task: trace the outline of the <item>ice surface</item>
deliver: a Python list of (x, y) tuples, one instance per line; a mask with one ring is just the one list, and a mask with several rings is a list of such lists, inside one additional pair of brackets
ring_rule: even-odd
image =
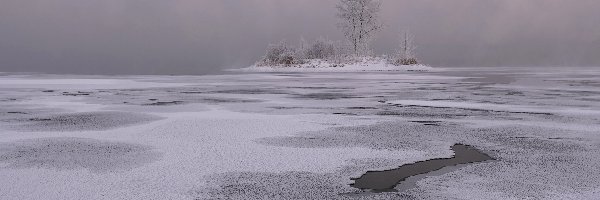
[(560, 108), (550, 107), (534, 106), (503, 104), (484, 103), (472, 102), (464, 102), (442, 101), (434, 101), (412, 100), (396, 100), (394, 101), (390, 101), (387, 103), (413, 106), (442, 107), (471, 109), (483, 110), (498, 111), (520, 112), (539, 113), (549, 113), (572, 114), (589, 114), (596, 115), (600, 114), (600, 110), (596, 108)]
[(151, 148), (131, 144), (100, 141), (91, 139), (75, 138), (45, 138), (19, 141), (7, 144), (3, 144), (0, 150), (0, 162), (7, 163), (7, 168), (49, 168), (65, 170), (70, 170), (83, 168), (98, 172), (127, 169), (138, 166), (156, 159), (161, 156), (159, 153), (153, 152)]
[[(137, 76), (119, 77), (103, 76), (19, 75), (3, 74), (0, 81), (0, 199), (449, 199), (594, 199), (599, 192), (600, 115), (598, 111), (600, 69), (573, 70), (522, 68), (457, 68), (431, 71), (417, 71), (293, 73), (231, 73), (224, 75), (190, 76)], [(479, 163), (436, 176), (427, 177), (417, 182), (417, 187), (398, 193), (369, 194), (348, 186), (355, 178), (370, 170), (384, 170), (419, 161), (453, 156), (450, 146), (456, 143), (472, 145), (498, 160), (490, 163)]]
[(14, 125), (10, 125), (7, 127), (14, 129), (24, 131), (80, 131), (91, 130), (95, 131), (102, 130), (106, 130), (110, 129), (155, 121), (161, 119), (161, 117), (145, 114), (123, 112), (107, 111), (100, 112), (84, 112), (52, 115), (48, 116), (32, 116), (25, 118), (16, 118)]

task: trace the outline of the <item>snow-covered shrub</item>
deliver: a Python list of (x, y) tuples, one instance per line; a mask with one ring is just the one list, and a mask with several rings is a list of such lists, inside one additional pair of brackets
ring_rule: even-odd
[(399, 59), (395, 59), (390, 63), (397, 66), (404, 65), (415, 65), (419, 64), (418, 60), (415, 58), (397, 58)]
[(322, 39), (318, 39), (311, 45), (306, 49), (304, 54), (306, 59), (327, 59), (332, 57), (336, 55), (336, 47), (334, 43), (335, 42), (325, 40), (325, 39), (320, 38)]
[(304, 63), (303, 59), (299, 56), (297, 50), (293, 47), (288, 45), (285, 41), (281, 41), (280, 43), (276, 44), (272, 44), (268, 46), (266, 53), (262, 60), (257, 63), (257, 66), (270, 66), (283, 65), (287, 66), (296, 64), (300, 64)]

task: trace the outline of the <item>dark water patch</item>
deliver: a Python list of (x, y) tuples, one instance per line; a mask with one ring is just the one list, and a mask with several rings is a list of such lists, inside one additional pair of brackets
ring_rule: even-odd
[(321, 90), (330, 89), (353, 89), (353, 88), (337, 87), (333, 87), (317, 86), (309, 86), (301, 87), (303, 86), (299, 86), (297, 87), (288, 87), (286, 88), (293, 89), (323, 89)]
[(75, 93), (65, 92), (63, 92), (62, 95), (67, 96), (88, 96), (94, 93), (92, 92), (85, 92), (79, 91)]
[(306, 77), (305, 75), (299, 74), (278, 74), (275, 76), (286, 77), (293, 77), (297, 78)]
[(506, 93), (506, 95), (517, 96), (525, 96), (523, 92), (515, 91), (509, 91), (511, 92)]
[(472, 93), (472, 95), (479, 96), (493, 96), (496, 94), (490, 93)]
[(186, 103), (183, 101), (157, 101), (159, 102), (155, 102), (146, 104), (143, 105), (152, 106), (163, 106), (178, 105)]
[(394, 104), (388, 103), (389, 105), (400, 108), (418, 108), (439, 109), (444, 109), (453, 110), (454, 113), (458, 110), (469, 111), (483, 113), (499, 113), (518, 114), (535, 115), (539, 115), (554, 116), (554, 113), (538, 112), (514, 111), (496, 110), (491, 109), (469, 108), (456, 107), (438, 106), (415, 105), (399, 104)]
[(511, 138), (522, 139), (530, 139), (535, 137), (521, 136), (516, 136)]
[(409, 122), (418, 123), (424, 124), (433, 123), (440, 123), (443, 121), (411, 121)]
[(284, 91), (280, 90), (270, 89), (235, 89), (233, 90), (225, 90), (213, 91), (210, 93), (229, 94), (245, 94), (249, 95), (260, 94), (289, 94), (289, 92)]
[(509, 103), (505, 102), (501, 102), (488, 100), (481, 100), (477, 103), (482, 103), (493, 104), (502, 105), (506, 105)]
[(514, 114), (520, 114), (535, 115), (540, 115), (553, 116), (555, 115), (551, 113), (535, 112), (524, 112), (506, 111), (506, 112)]
[(415, 88), (415, 90), (431, 91), (446, 91), (447, 89), (448, 88), (438, 87), (418, 87), (420, 88)]
[(578, 100), (584, 101), (595, 102), (600, 102), (600, 98), (582, 98)]
[(41, 92), (48, 93), (52, 93), (56, 91), (54, 90), (44, 90)]
[(417, 123), (427, 126), (441, 126), (442, 121), (409, 121), (413, 123)]
[(184, 91), (179, 93), (186, 94), (202, 94), (207, 92), (201, 91)]
[(339, 115), (354, 116), (358, 116), (358, 114), (354, 113), (349, 113), (335, 112), (336, 113), (331, 113), (335, 115)]
[(373, 107), (347, 107), (347, 109), (358, 110), (368, 110), (377, 109), (379, 108)]
[(126, 112), (103, 111), (101, 112), (94, 112), (72, 113), (53, 115), (29, 118), (21, 119), (16, 119), (16, 123), (10, 126), (13, 130), (29, 131), (73, 131), (96, 130), (106, 130), (121, 127), (150, 122), (162, 119), (161, 117), (151, 115)]
[(122, 89), (119, 91), (132, 92), (140, 92), (147, 91), (147, 89)]
[(296, 109), (300, 109), (304, 107), (294, 107), (278, 106), (273, 106), (271, 107), (267, 107), (270, 108), (280, 110), (287, 110)]
[(370, 171), (358, 178), (351, 179), (355, 181), (351, 186), (359, 189), (372, 191), (375, 192), (383, 192), (396, 191), (394, 188), (400, 183), (410, 177), (439, 170), (445, 167), (454, 166), (462, 164), (467, 164), (495, 160), (486, 154), (485, 154), (470, 146), (461, 144), (457, 144), (451, 147), (455, 154), (452, 158), (441, 158), (418, 162), (411, 164), (404, 165), (395, 169), (383, 171)]
[(91, 94), (86, 94), (88, 93), (84, 94), (70, 93), (64, 93), (61, 95), (68, 96), (88, 96)]
[(384, 116), (397, 116), (415, 118), (429, 118), (446, 119), (463, 118), (469, 116), (468, 114), (455, 113), (449, 112), (439, 113), (435, 113), (433, 112), (429, 113), (421, 111), (381, 111), (374, 114)]
[(357, 96), (347, 94), (339, 93), (309, 93), (307, 94), (293, 94), (294, 98), (301, 99), (305, 99), (324, 100), (334, 100), (343, 99), (362, 98)]
[(11, 114), (27, 114), (29, 113), (17, 111), (10, 111), (6, 113)]
[(255, 103), (262, 102), (261, 100), (251, 99), (245, 99), (227, 98), (203, 98), (199, 101), (205, 103)]
[(584, 140), (580, 138), (576, 138), (560, 137), (550, 137), (552, 138), (548, 138), (548, 140), (565, 140), (580, 141), (584, 141)]
[(79, 138), (64, 138), (48, 138), (25, 140), (12, 143), (8, 143), (0, 144), (0, 163), (5, 163), (7, 168), (45, 168), (63, 170), (87, 169), (96, 172), (104, 172), (126, 170), (144, 165), (160, 158), (161, 154), (156, 152), (150, 147), (128, 143), (101, 141), (99, 140)]
[(29, 121), (36, 122), (52, 121), (52, 119), (48, 118), (29, 118)]

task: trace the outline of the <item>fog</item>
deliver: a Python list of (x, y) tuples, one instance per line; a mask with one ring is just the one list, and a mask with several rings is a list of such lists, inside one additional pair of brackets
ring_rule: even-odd
[[(94, 74), (199, 74), (212, 73), (224, 68), (232, 68), (248, 66), (261, 57), (267, 45), (285, 39), (292, 44), (302, 37), (311, 40), (322, 36), (334, 40), (344, 40), (336, 25), (335, 0), (102, 0), (0, 0), (0, 71), (17, 71), (55, 73)], [(561, 0), (461, 0), (444, 1), (433, 0), (388, 0), (383, 3), (381, 17), (386, 26), (372, 46), (377, 54), (390, 54), (398, 45), (398, 36), (402, 30), (408, 29), (416, 36), (417, 54), (424, 63), (434, 66), (600, 66), (600, 11), (600, 1), (594, 0), (565, 1)]]

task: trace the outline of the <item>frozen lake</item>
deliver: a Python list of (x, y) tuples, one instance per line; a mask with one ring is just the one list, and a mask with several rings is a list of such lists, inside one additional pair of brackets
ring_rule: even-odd
[[(597, 199), (600, 195), (600, 88), (600, 68), (452, 68), (429, 72), (247, 73), (198, 76), (104, 76), (0, 74), (0, 199), (390, 199)], [(414, 187), (393, 192), (371, 193), (352, 187), (353, 180), (368, 171), (396, 169), (400, 166), (426, 160), (452, 158), (454, 144), (469, 145), (496, 159), (492, 162), (475, 163), (419, 179)]]

